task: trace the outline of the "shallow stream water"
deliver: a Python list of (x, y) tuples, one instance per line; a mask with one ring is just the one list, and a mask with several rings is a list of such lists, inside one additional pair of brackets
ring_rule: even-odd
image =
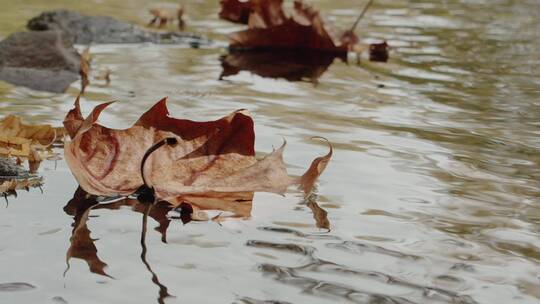
[[(321, 178), (314, 198), (307, 202), (295, 191), (285, 196), (257, 193), (248, 219), (218, 222), (191, 222), (185, 225), (156, 208), (147, 220), (144, 236), (143, 209), (132, 202), (75, 211), (68, 205), (78, 186), (64, 161), (42, 163), (41, 171), (45, 180), (42, 190), (21, 191), (0, 209), (0, 303), (303, 303), (540, 303), (540, 18), (540, 3), (536, 0), (423, 0), (377, 0), (359, 26), (363, 43), (387, 40), (391, 48), (389, 63), (335, 61), (316, 82), (265, 78), (246, 71), (218, 80), (222, 72), (220, 57), (227, 54), (224, 35), (241, 27), (217, 19), (218, 1), (187, 2), (187, 30), (221, 41), (216, 47), (195, 49), (185, 46), (127, 45), (92, 45), (94, 73), (111, 68), (111, 84), (95, 79), (81, 102), (85, 113), (102, 101), (118, 100), (100, 119), (107, 126), (128, 127), (150, 106), (167, 95), (172, 116), (200, 120), (216, 119), (240, 107), (250, 110), (256, 123), (256, 150), (265, 153), (287, 140), (285, 159), (292, 174), (300, 174), (313, 158), (327, 152), (325, 144), (310, 137), (323, 135), (335, 145), (334, 158)], [(149, 20), (147, 9), (153, 5), (143, 0), (61, 1), (1, 1), (0, 37), (24, 29), (25, 21), (45, 10), (68, 7), (86, 14), (108, 15), (143, 25)], [(79, 83), (74, 83), (65, 94), (44, 93), (0, 83), (0, 114), (19, 114), (28, 122), (60, 125), (78, 93)], [(311, 1), (336, 27), (348, 27), (363, 5), (357, 0)], [(81, 239), (78, 254), (67, 259), (74, 230)]]

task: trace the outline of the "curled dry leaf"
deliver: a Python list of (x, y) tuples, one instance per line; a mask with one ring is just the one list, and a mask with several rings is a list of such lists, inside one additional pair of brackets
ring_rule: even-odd
[[(297, 183), (306, 184), (313, 183), (322, 170), (320, 165), (312, 165), (302, 179), (291, 178), (287, 173), (282, 156), (285, 144), (261, 160), (255, 158), (254, 142), (255, 138), (253, 120), (245, 110), (236, 111), (219, 120), (203, 122), (171, 118), (166, 107), (166, 99), (162, 99), (147, 112), (130, 128), (123, 130), (111, 129), (96, 123), (100, 114), (110, 103), (102, 104), (96, 107), (86, 119), (82, 117), (78, 100), (74, 107), (67, 115), (64, 122), (65, 128), (72, 138), (71, 142), (65, 144), (65, 158), (72, 172), (82, 188), (91, 194), (104, 196), (127, 195), (132, 194), (145, 184), (141, 174), (141, 166), (148, 187), (153, 187), (157, 198), (178, 205), (182, 197), (215, 196), (241, 192), (263, 192), (284, 193), (290, 185)], [(151, 153), (144, 164), (141, 164), (145, 153), (156, 143), (167, 138), (174, 138), (178, 143), (174, 146), (166, 145)], [(303, 189), (311, 191), (312, 187), (303, 186)]]
[(60, 127), (53, 127), (49, 125), (33, 125), (23, 124), (21, 117), (10, 115), (0, 121), (0, 156), (11, 156), (21, 158), (25, 158), (31, 161), (38, 162), (42, 160), (53, 156), (52, 150), (50, 149), (53, 143), (62, 141), (65, 133), (64, 128)]
[(176, 19), (178, 22), (178, 29), (183, 30), (185, 26), (185, 22), (183, 18), (185, 10), (183, 5), (180, 5), (178, 9), (166, 8), (152, 8), (148, 10), (152, 16), (152, 18), (148, 25), (149, 26), (154, 26), (157, 22), (159, 28), (165, 27), (169, 23), (173, 23)]
[(221, 2), (222, 6), (220, 17), (234, 22), (245, 23), (245, 16), (249, 10), (247, 21), (249, 29), (229, 35), (231, 49), (309, 49), (335, 53), (345, 53), (352, 47), (351, 43), (359, 41), (348, 32), (346, 36), (333, 35), (331, 30), (327, 29), (318, 11), (299, 0), (295, 1), (293, 9), (289, 12), (283, 11), (283, 0), (251, 0), (244, 3), (237, 0), (226, 0)]
[(333, 150), (331, 145), (325, 138), (319, 137), (313, 137), (316, 138), (325, 140), (328, 144), (330, 149), (326, 155), (316, 158), (312, 163), (310, 167), (302, 177), (300, 178), (299, 187), (301, 189), (307, 194), (312, 192), (316, 181), (319, 176), (323, 173), (327, 166), (333, 154)]

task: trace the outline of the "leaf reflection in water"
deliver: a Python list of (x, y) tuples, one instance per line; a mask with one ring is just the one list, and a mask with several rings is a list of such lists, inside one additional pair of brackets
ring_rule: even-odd
[(17, 197), (17, 190), (23, 189), (28, 191), (32, 188), (38, 187), (40, 190), (43, 183), (43, 179), (38, 176), (32, 176), (27, 178), (10, 178), (0, 177), (0, 195), (3, 196), (6, 201), (6, 206), (10, 205), (9, 204), (8, 197), (11, 196)]
[[(152, 276), (152, 282), (159, 287), (158, 303), (164, 303), (164, 299), (171, 296), (168, 292), (167, 287), (160, 282), (158, 277), (146, 259), (147, 255), (146, 237), (148, 216), (160, 224), (154, 229), (159, 232), (163, 243), (167, 243), (167, 230), (172, 219), (179, 219), (185, 224), (193, 220), (212, 220), (220, 222), (229, 219), (245, 219), (250, 217), (251, 213), (253, 196), (253, 192), (225, 193), (211, 193), (204, 196), (197, 196), (193, 195), (178, 197), (177, 209), (167, 202), (161, 201), (151, 204), (142, 203), (135, 199), (123, 198), (110, 202), (100, 202), (100, 197), (87, 194), (80, 186), (75, 192), (72, 199), (63, 207), (66, 214), (74, 216), (72, 235), (70, 239), (70, 246), (66, 254), (67, 268), (64, 275), (70, 270), (70, 259), (75, 258), (83, 260), (88, 264), (90, 272), (108, 277), (114, 278), (105, 271), (107, 264), (99, 258), (97, 249), (87, 224), (92, 210), (104, 209), (113, 210), (118, 210), (122, 207), (129, 206), (132, 211), (143, 214), (140, 244), (142, 249), (140, 257), (143, 263)], [(209, 210), (218, 210), (222, 212), (217, 216), (212, 218), (204, 212)], [(168, 216), (171, 211), (178, 212), (178, 216)]]
[(141, 245), (142, 249), (141, 254), (141, 259), (143, 263), (152, 276), (152, 282), (159, 287), (158, 303), (162, 304), (164, 303), (164, 299), (172, 296), (168, 292), (168, 288), (160, 282), (158, 277), (151, 267), (146, 258), (147, 250), (146, 242), (147, 222), (148, 216), (151, 210), (154, 205), (146, 203), (144, 206), (145, 207), (143, 217), (141, 233)]
[(98, 250), (94, 243), (95, 240), (90, 237), (91, 232), (88, 228), (87, 223), (91, 210), (101, 209), (117, 210), (124, 206), (130, 206), (133, 211), (138, 213), (142, 213), (143, 217), (141, 233), (141, 260), (152, 276), (152, 282), (158, 286), (159, 290), (158, 303), (164, 303), (164, 299), (171, 296), (168, 292), (167, 287), (160, 282), (158, 277), (151, 267), (146, 258), (147, 252), (146, 242), (147, 222), (148, 215), (158, 222), (159, 226), (154, 229), (162, 235), (161, 239), (165, 244), (166, 240), (166, 232), (170, 222), (166, 214), (173, 208), (169, 204), (161, 202), (154, 204), (144, 204), (134, 199), (125, 198), (109, 203), (99, 203), (98, 197), (90, 195), (79, 187), (76, 191), (73, 197), (64, 208), (65, 213), (74, 216), (73, 230), (70, 242), (71, 243), (66, 255), (67, 268), (64, 274), (65, 275), (69, 269), (69, 262), (71, 258), (77, 258), (86, 261), (89, 266), (89, 270), (93, 273), (114, 278), (105, 272), (107, 264), (100, 259), (97, 254)]
[(333, 63), (335, 58), (338, 58), (345, 62), (346, 58), (335, 54), (322, 52), (310, 51), (281, 50), (275, 51), (236, 51), (223, 56), (220, 59), (223, 70), (219, 78), (222, 81), (225, 77), (236, 75), (242, 71), (247, 71), (265, 78), (282, 78), (291, 81), (305, 81), (317, 83), (319, 78), (325, 73), (329, 66)]
[(322, 208), (313, 200), (308, 200), (306, 205), (310, 208), (313, 213), (313, 219), (314, 217), (316, 227), (322, 229), (326, 229), (330, 232), (330, 223), (327, 217), (327, 211)]

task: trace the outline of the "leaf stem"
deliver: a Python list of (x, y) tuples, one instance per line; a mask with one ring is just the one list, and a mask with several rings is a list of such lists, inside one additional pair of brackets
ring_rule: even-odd
[(150, 155), (155, 151), (161, 147), (166, 144), (167, 145), (173, 146), (177, 144), (178, 142), (176, 138), (172, 137), (168, 137), (156, 143), (147, 150), (142, 159), (140, 169), (141, 175), (143, 182), (146, 187), (151, 188), (147, 183), (145, 178), (144, 171), (144, 167), (147, 160)]
[(137, 198), (140, 202), (145, 203), (155, 203), (155, 193), (154, 188), (148, 185), (147, 181), (145, 177), (144, 170), (145, 164), (149, 156), (155, 151), (164, 145), (174, 146), (178, 143), (177, 139), (173, 137), (169, 137), (164, 139), (163, 139), (151, 146), (146, 152), (143, 157), (141, 161), (140, 170), (141, 177), (143, 181), (143, 185), (137, 190), (138, 197)]

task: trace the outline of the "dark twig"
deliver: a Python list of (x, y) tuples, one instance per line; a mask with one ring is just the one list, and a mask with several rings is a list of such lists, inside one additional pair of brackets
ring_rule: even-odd
[(350, 30), (350, 32), (354, 32), (360, 21), (364, 16), (367, 11), (374, 1), (375, 0), (369, 0), (367, 4), (364, 7), (362, 11), (353, 24)]

